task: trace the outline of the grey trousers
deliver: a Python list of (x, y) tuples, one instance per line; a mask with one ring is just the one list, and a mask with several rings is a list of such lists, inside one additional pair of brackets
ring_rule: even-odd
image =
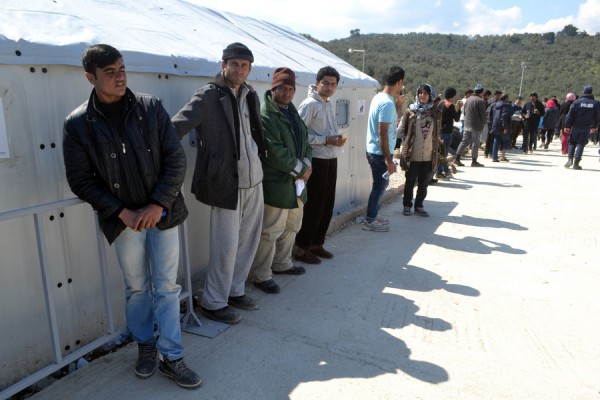
[(471, 157), (473, 161), (477, 160), (481, 134), (482, 134), (482, 131), (477, 131), (473, 130), (467, 131), (465, 128), (462, 140), (458, 147), (456, 154), (462, 157), (468, 146), (471, 144)]
[(201, 304), (205, 309), (214, 310), (226, 307), (228, 303), (228, 297), (241, 296), (245, 294), (245, 283), (256, 252), (261, 233), (264, 204), (262, 183), (251, 188), (238, 190), (238, 206), (236, 210), (229, 210), (215, 207), (211, 207), (210, 236), (210, 252), (209, 261)]
[(265, 205), (262, 233), (256, 254), (250, 272), (250, 282), (263, 282), (272, 278), (272, 270), (277, 271), (284, 271), (293, 267), (292, 258), (292, 251), (295, 241), (296, 236), (302, 225), (303, 209), (303, 204), (301, 200), (297, 198), (298, 208), (290, 209), (284, 209)]

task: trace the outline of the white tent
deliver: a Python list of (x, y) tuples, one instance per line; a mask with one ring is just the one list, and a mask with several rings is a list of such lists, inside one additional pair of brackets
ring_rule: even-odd
[[(327, 64), (335, 67), (342, 77), (334, 99), (341, 133), (348, 135), (345, 151), (339, 161), (335, 211), (339, 213), (366, 202), (370, 188), (370, 172), (365, 157), (366, 108), (380, 84), (344, 61), (293, 31), (267, 22), (229, 13), (222, 13), (181, 0), (1, 0), (0, 5), (0, 187), (0, 317), (3, 327), (3, 339), (0, 343), (0, 399), (10, 395), (74, 360), (117, 335), (124, 320), (122, 278), (112, 249), (105, 250), (94, 229), (95, 218), (90, 207), (74, 198), (66, 182), (62, 158), (62, 122), (68, 113), (88, 98), (91, 87), (84, 77), (80, 59), (84, 48), (91, 44), (108, 43), (123, 52), (128, 75), (128, 84), (133, 90), (158, 95), (171, 115), (179, 110), (197, 88), (209, 82), (220, 69), (221, 50), (233, 42), (243, 42), (254, 52), (255, 60), (249, 80), (261, 95), (269, 86), (272, 71), (279, 66), (291, 67), (297, 74), (298, 87), (294, 103), (304, 100), (307, 85), (314, 82), (316, 71)], [(189, 237), (195, 245), (189, 247), (188, 261), (194, 274), (201, 276), (208, 259), (208, 209), (187, 195)], [(189, 189), (195, 156), (194, 142), (187, 138), (183, 141), (189, 166), (184, 191)]]
[(224, 45), (235, 41), (244, 42), (255, 54), (254, 70), (250, 81), (270, 81), (269, 74), (275, 65), (286, 65), (298, 73), (299, 83), (313, 83), (315, 71), (324, 65), (331, 65), (339, 71), (346, 83), (356, 87), (377, 87), (377, 82), (326, 50), (287, 28), (263, 21), (230, 13), (216, 11), (182, 0), (109, 1), (105, 0), (25, 0), (2, 0), (0, 19), (0, 64), (57, 64), (80, 67), (81, 54), (86, 45), (94, 43), (108, 43), (122, 51), (125, 56), (128, 70), (134, 72), (153, 72), (184, 76), (213, 76)]

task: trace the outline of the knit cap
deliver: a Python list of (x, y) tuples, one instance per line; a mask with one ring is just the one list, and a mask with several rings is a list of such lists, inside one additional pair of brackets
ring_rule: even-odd
[(588, 85), (583, 88), (583, 93), (586, 94), (592, 94), (593, 89), (591, 85)]
[(255, 61), (252, 52), (244, 44), (237, 42), (228, 45), (223, 51), (222, 60), (224, 61), (235, 58), (248, 60), (251, 64)]

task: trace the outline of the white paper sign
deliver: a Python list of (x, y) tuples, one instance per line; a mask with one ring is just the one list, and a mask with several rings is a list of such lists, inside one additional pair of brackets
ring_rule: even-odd
[(358, 102), (358, 115), (364, 115), (366, 112), (366, 100), (364, 99), (359, 99)]
[(8, 137), (6, 127), (2, 98), (0, 96), (0, 158), (9, 158), (10, 156), (8, 145)]

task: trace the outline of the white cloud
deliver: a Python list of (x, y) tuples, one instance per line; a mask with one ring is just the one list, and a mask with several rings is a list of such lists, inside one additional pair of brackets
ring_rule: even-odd
[(547, 22), (540, 24), (529, 23), (524, 29), (516, 30), (522, 32), (536, 33), (555, 32), (562, 31), (565, 26), (571, 24), (578, 28), (581, 31), (585, 31), (592, 34), (600, 31), (600, 0), (587, 0), (586, 2), (581, 4), (576, 15), (569, 15), (558, 18), (548, 20)]
[[(570, 10), (565, 15), (542, 22), (531, 22), (526, 13), (533, 8), (537, 18), (550, 8), (541, 10), (523, 0), (502, 2), (486, 0), (463, 0), (459, 1), (432, 0), (427, 7), (409, 0), (348, 0), (344, 3), (328, 5), (319, 0), (302, 0), (300, 3), (288, 0), (187, 0), (211, 8), (248, 16), (291, 28), (297, 32), (309, 34), (318, 39), (325, 40), (349, 37), (351, 29), (360, 29), (361, 33), (399, 33), (414, 32), (437, 33), (450, 33), (470, 35), (507, 34), (529, 32), (534, 33), (557, 32), (562, 30), (565, 25), (571, 24), (592, 34), (600, 31), (600, 0), (581, 0), (578, 8), (574, 6), (560, 8)], [(500, 4), (497, 8), (489, 4)]]
[(463, 0), (464, 18), (464, 25), (461, 33), (471, 35), (505, 34), (513, 27), (522, 20), (522, 16), (521, 9), (516, 6), (504, 9), (496, 9), (484, 4), (479, 0)]

